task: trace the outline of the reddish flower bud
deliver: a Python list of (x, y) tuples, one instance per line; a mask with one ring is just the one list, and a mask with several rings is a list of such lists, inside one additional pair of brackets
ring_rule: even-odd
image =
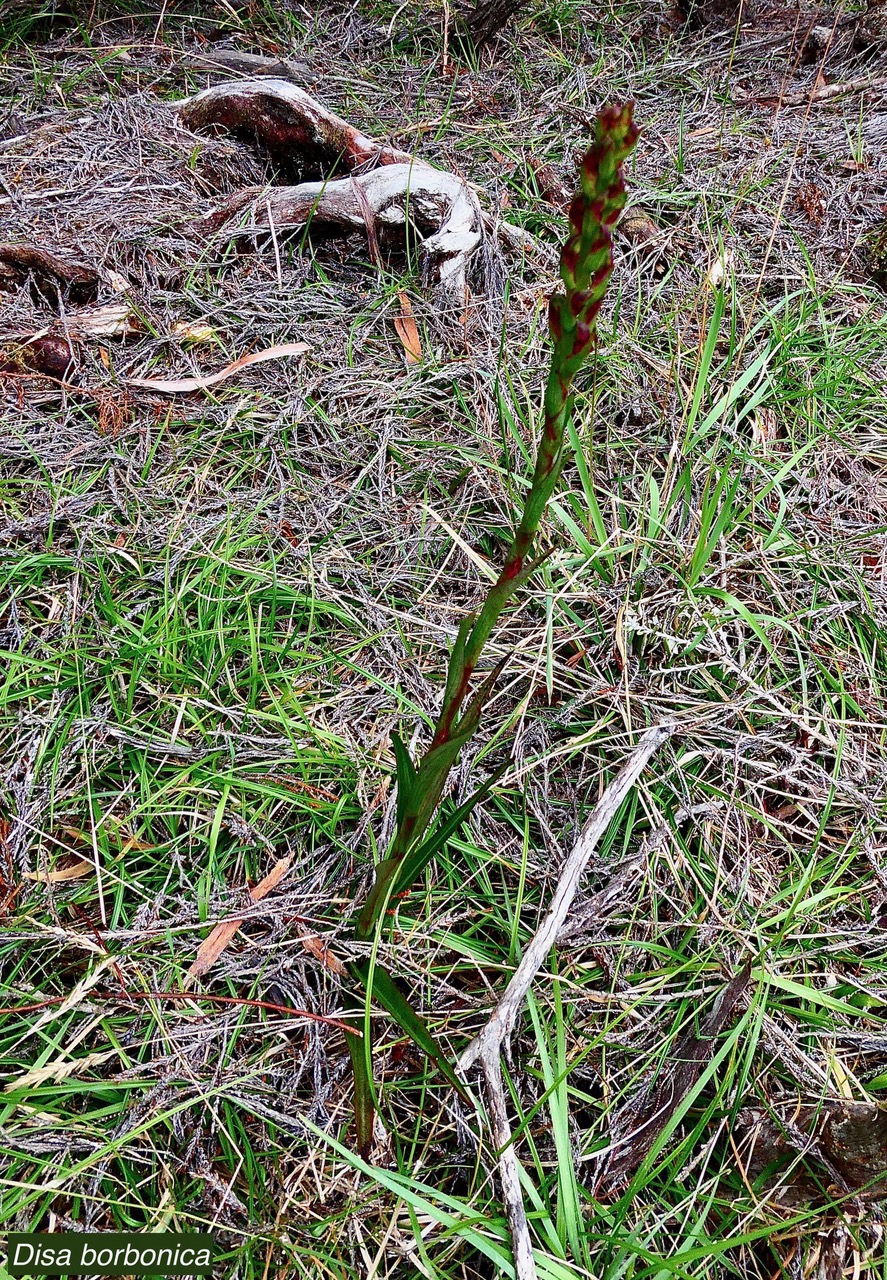
[(576, 356), (584, 352), (590, 346), (591, 338), (591, 330), (590, 325), (583, 320), (578, 320), (577, 325), (572, 354)]
[(565, 246), (562, 252), (561, 259), (561, 273), (566, 283), (572, 281), (575, 277), (578, 260), (578, 246), (572, 238)]

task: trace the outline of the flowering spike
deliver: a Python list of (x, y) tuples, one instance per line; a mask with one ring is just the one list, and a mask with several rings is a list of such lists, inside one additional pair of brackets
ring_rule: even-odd
[[(610, 231), (626, 202), (622, 165), (636, 143), (638, 134), (632, 118), (632, 103), (620, 107), (606, 108), (598, 117), (594, 143), (585, 156), (580, 167), (580, 189), (570, 207), (571, 236), (564, 247), (561, 258), (561, 273), (571, 313), (578, 325), (585, 321), (593, 342), (593, 325), (588, 325), (590, 309), (604, 296), (613, 264)], [(557, 348), (566, 347), (566, 333), (556, 335), (552, 333)], [(568, 350), (575, 355), (575, 343), (570, 341)]]

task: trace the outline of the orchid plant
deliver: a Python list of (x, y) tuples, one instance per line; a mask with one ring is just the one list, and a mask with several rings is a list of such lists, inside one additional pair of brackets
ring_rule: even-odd
[[(549, 326), (553, 349), (544, 399), (544, 419), (532, 481), (504, 566), (477, 613), (468, 614), (460, 626), (450, 656), (442, 705), (431, 744), (416, 764), (399, 737), (392, 738), (397, 766), (396, 833), (387, 855), (376, 867), (374, 882), (354, 922), (354, 937), (361, 942), (372, 939), (392, 897), (406, 891), (504, 769), (428, 834), (442, 799), (448, 776), (461, 752), (474, 735), (504, 663), (494, 666), (473, 689), (483, 650), (508, 600), (530, 577), (546, 556), (534, 556), (535, 541), (548, 503), (559, 481), (565, 458), (567, 428), (572, 411), (572, 383), (594, 347), (598, 314), (613, 270), (612, 229), (626, 201), (622, 166), (637, 141), (631, 104), (603, 109), (596, 121), (595, 139), (581, 162), (579, 188), (569, 208), (570, 235), (561, 253), (560, 273), (564, 288), (550, 297)], [(352, 975), (432, 1058), (455, 1087), (461, 1087), (454, 1070), (391, 976), (381, 966), (363, 962), (352, 965)], [(358, 1149), (366, 1154), (371, 1146), (374, 1110), (368, 1016), (353, 1025), (358, 1034), (347, 1036), (355, 1079), (355, 1108)]]

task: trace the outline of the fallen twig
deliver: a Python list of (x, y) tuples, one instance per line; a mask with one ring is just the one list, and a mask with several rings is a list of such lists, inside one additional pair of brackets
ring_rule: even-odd
[(598, 801), (561, 870), (551, 906), (528, 947), (504, 994), (481, 1032), (474, 1038), (460, 1056), (459, 1067), (464, 1074), (477, 1062), (481, 1066), (494, 1141), (499, 1152), (499, 1170), (507, 1216), (512, 1237), (517, 1280), (536, 1280), (537, 1275), (520, 1184), (519, 1165), (507, 1116), (500, 1055), (503, 1043), (509, 1038), (518, 1014), (537, 974), (554, 944), (567, 916), (589, 858), (652, 755), (673, 733), (672, 725), (659, 725), (647, 731), (619, 773)]
[(758, 102), (772, 102), (777, 105), (806, 106), (810, 104), (830, 100), (848, 93), (862, 93), (887, 88), (887, 75), (873, 77), (859, 77), (840, 82), (819, 85), (811, 90), (775, 99), (757, 99), (751, 100)]
[[(887, 88), (887, 74), (875, 78), (860, 77), (845, 81), (817, 87), (810, 96), (810, 100), (818, 102), (828, 100), (842, 95), (846, 93), (866, 92), (883, 88)], [(799, 101), (804, 101), (803, 96)]]
[(503, 996), (482, 1032), (472, 1040), (460, 1057), (460, 1067), (465, 1070), (481, 1058), (494, 1045), (497, 1055), (502, 1044), (510, 1035), (519, 1011), (540, 967), (549, 953), (566, 918), (589, 859), (619, 808), (651, 757), (675, 730), (669, 725), (660, 725), (647, 730), (624, 766), (597, 803), (561, 870), (551, 906), (528, 947)]

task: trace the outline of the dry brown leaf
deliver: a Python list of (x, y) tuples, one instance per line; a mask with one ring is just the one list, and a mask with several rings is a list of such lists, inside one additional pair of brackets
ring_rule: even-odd
[(527, 161), (530, 168), (536, 176), (537, 184), (542, 199), (554, 207), (563, 209), (568, 205), (572, 196), (572, 189), (565, 184), (555, 167), (543, 161), (531, 153), (527, 157)]
[[(197, 978), (205, 974), (226, 948), (244, 921), (241, 917), (219, 923), (211, 932), (201, 945), (194, 961), (188, 971), (188, 978)], [(285, 858), (278, 861), (266, 877), (250, 891), (250, 899), (255, 902), (261, 900), (277, 886), (291, 865), (292, 858)]]
[[(139, 839), (131, 832), (129, 828), (117, 820), (112, 818), (105, 823), (105, 830), (110, 839), (115, 840), (119, 847), (118, 857), (123, 856), (134, 850), (141, 852), (155, 849), (156, 845)], [(78, 841), (89, 846), (92, 846), (92, 837), (80, 829), (72, 826), (61, 827), (61, 833), (70, 839)], [(126, 545), (126, 536), (121, 533), (115, 540), (114, 545), (121, 547)]]
[(130, 836), (121, 844), (119, 856), (124, 856), (133, 851), (145, 851), (157, 847), (140, 840), (134, 836)]
[(331, 972), (338, 976), (343, 976), (347, 974), (347, 967), (341, 960), (330, 951), (328, 944), (315, 935), (302, 935), (299, 940), (304, 949), (318, 960)]
[(240, 358), (217, 372), (201, 377), (193, 377), (175, 380), (145, 379), (125, 379), (129, 385), (169, 394), (205, 389), (221, 382), (240, 370), (249, 366), (285, 356), (300, 354), (310, 349), (307, 343), (290, 343), (277, 345), (264, 350)]
[[(143, 328), (126, 303), (112, 303), (103, 306), (84, 308), (69, 313), (67, 317), (67, 329), (70, 336), (76, 339), (95, 337), (116, 337), (142, 333)], [(33, 344), (45, 339), (66, 342), (66, 338), (54, 333), (51, 326), (32, 333), (21, 333), (16, 336), (25, 343)]]
[(79, 858), (76, 862), (60, 869), (49, 871), (38, 870), (24, 873), (24, 878), (39, 883), (54, 884), (77, 879), (96, 871), (93, 862)]
[(623, 604), (617, 611), (615, 630), (615, 642), (621, 664), (621, 669), (625, 670), (629, 663), (626, 638), (625, 616), (627, 607)]
[(410, 300), (406, 292), (400, 292), (398, 296), (401, 304), (401, 314), (394, 317), (394, 326), (405, 350), (407, 364), (421, 363), (422, 355), (421, 343)]
[(91, 846), (91, 837), (80, 829), (72, 826), (65, 826), (61, 828), (61, 834), (66, 836), (71, 839), (78, 840), (83, 843)]
[(625, 212), (617, 225), (617, 231), (631, 242), (642, 245), (656, 240), (659, 235), (659, 228), (647, 212), (639, 206), (635, 206)]
[(113, 269), (106, 269), (106, 275), (109, 285), (115, 293), (125, 293), (129, 291), (131, 287), (130, 283), (127, 277)]
[(819, 1206), (831, 1198), (829, 1184), (846, 1193), (853, 1192), (857, 1207), (866, 1202), (883, 1203), (887, 1186), (887, 1107), (882, 1103), (844, 1099), (812, 1099), (804, 1102), (800, 1096), (787, 1102), (774, 1098), (761, 1105), (744, 1106), (736, 1118), (738, 1136), (748, 1156), (748, 1172), (763, 1193), (781, 1206)]

